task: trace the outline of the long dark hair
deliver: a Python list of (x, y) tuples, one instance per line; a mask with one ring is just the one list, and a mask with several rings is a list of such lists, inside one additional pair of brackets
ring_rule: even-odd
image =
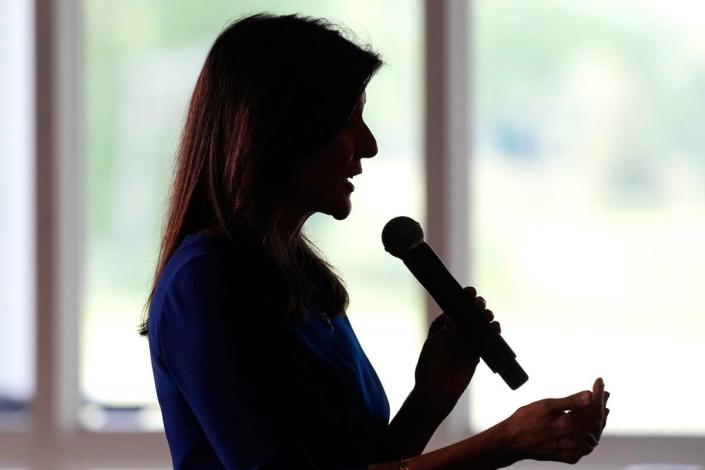
[[(234, 242), (243, 239), (256, 243), (273, 263), (285, 286), (282, 316), (283, 322), (295, 322), (302, 319), (307, 309), (317, 304), (332, 313), (342, 313), (348, 305), (348, 295), (343, 283), (301, 233), (292, 241), (283, 239), (279, 228), (281, 203), (292, 166), (298, 159), (310, 157), (331, 140), (346, 123), (369, 80), (382, 64), (379, 54), (355, 44), (325, 20), (294, 15), (278, 16), (260, 14), (241, 19), (227, 27), (216, 39), (203, 65), (190, 102), (176, 164), (159, 256), (147, 307), (151, 305), (157, 284), (168, 261), (187, 234), (208, 230)], [(148, 312), (139, 329), (142, 336), (148, 333)], [(311, 282), (302, 282), (302, 273)]]

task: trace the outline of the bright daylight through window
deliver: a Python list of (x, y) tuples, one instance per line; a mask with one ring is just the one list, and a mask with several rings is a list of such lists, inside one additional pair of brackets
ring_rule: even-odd
[(705, 101), (703, 75), (705, 68), (705, 8), (701, 2), (529, 0), (477, 0), (474, 10), (474, 144), (471, 222), (474, 281), (504, 325), (506, 334), (531, 378), (518, 392), (508, 392), (495, 378), (480, 374), (471, 412), (473, 426), (480, 428), (504, 416), (509, 406), (590, 386), (595, 377), (602, 375), (612, 395), (608, 434), (701, 435), (705, 433), (702, 362), (705, 353), (705, 297), (701, 291), (705, 274)]
[(33, 104), (32, 55), (25, 53), (32, 48), (32, 13), (27, 1), (13, 0), (0, 3), (0, 63), (4, 64), (0, 79), (0, 89), (4, 90), (0, 106), (0, 210), (0, 310), (0, 428), (26, 425), (26, 415), (34, 395), (34, 344), (33, 340), (34, 318), (34, 279), (33, 190)]

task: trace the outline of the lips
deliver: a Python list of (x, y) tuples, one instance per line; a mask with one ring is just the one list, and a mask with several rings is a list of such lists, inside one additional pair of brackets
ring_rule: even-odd
[(347, 177), (346, 181), (346, 185), (350, 191), (354, 191), (355, 188), (352, 182), (350, 181), (352, 180), (354, 176), (361, 174), (363, 172), (355, 172), (357, 173), (353, 173)]

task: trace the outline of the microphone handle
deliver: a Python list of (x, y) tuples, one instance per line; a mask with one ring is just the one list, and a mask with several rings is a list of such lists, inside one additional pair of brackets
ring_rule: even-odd
[(461, 286), (427, 243), (422, 242), (401, 258), (415, 277), (425, 288), (443, 311), (452, 316), (456, 321), (462, 334), (466, 335), (479, 355), (494, 373), (499, 373), (513, 391), (528, 380), (528, 376), (515, 359), (516, 355), (499, 333), (494, 330), (486, 319), (468, 297)]

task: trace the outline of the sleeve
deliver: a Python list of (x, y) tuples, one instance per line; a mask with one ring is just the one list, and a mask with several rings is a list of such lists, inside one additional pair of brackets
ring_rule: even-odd
[(158, 329), (161, 354), (166, 365), (224, 466), (229, 469), (315, 468), (302, 446), (297, 444), (291, 423), (285, 422), (281, 397), (282, 390), (276, 386), (283, 367), (270, 346), (273, 340), (252, 318), (263, 313), (257, 306), (253, 288), (261, 290), (248, 276), (228, 264), (233, 262), (217, 254), (202, 254), (188, 261), (177, 270), (167, 289), (166, 304)]

